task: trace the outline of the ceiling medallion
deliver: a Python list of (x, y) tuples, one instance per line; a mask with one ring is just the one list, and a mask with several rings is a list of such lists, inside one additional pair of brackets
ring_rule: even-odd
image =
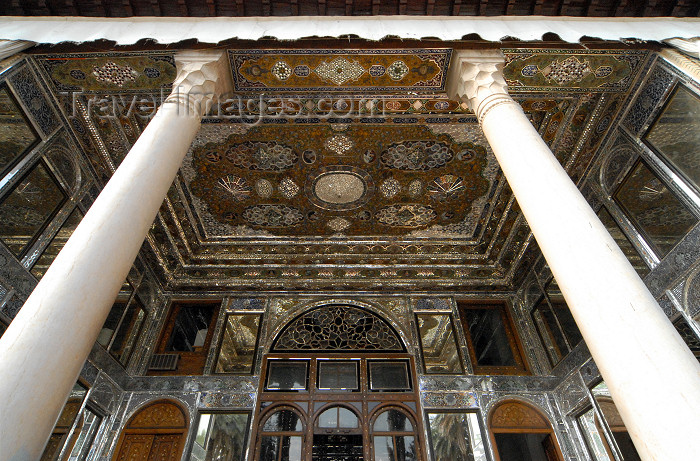
[(351, 223), (350, 221), (344, 218), (340, 217), (336, 217), (328, 221), (326, 225), (332, 230), (336, 232), (341, 232), (350, 227)]
[(386, 198), (392, 198), (400, 192), (401, 186), (398, 180), (394, 178), (389, 178), (382, 182), (379, 188), (382, 195)]
[(328, 63), (324, 61), (315, 69), (316, 74), (324, 80), (329, 81), (337, 85), (341, 85), (350, 80), (356, 80), (365, 73), (365, 69), (356, 61), (350, 61), (342, 57), (339, 57)]
[(374, 189), (372, 178), (367, 172), (355, 167), (343, 165), (325, 167), (308, 177), (305, 185), (305, 189), (308, 197), (313, 204), (323, 209), (340, 211), (358, 208), (367, 202)]
[(454, 175), (448, 174), (434, 179), (427, 187), (428, 192), (433, 199), (440, 201), (453, 199), (465, 191), (465, 186), (462, 178)]
[(353, 142), (348, 136), (342, 135), (335, 135), (330, 138), (325, 142), (325, 146), (330, 150), (337, 154), (337, 155), (342, 156), (354, 146)]
[(285, 178), (279, 183), (278, 189), (285, 198), (290, 199), (294, 197), (298, 194), (300, 189), (298, 185), (290, 178)]
[(274, 191), (274, 187), (270, 181), (266, 179), (259, 179), (255, 184), (255, 189), (258, 195), (262, 198), (268, 198), (272, 196)]
[(218, 185), (223, 189), (231, 194), (236, 201), (241, 201), (245, 200), (250, 196), (251, 190), (249, 186), (246, 183), (245, 179), (232, 175), (228, 175), (218, 179)]

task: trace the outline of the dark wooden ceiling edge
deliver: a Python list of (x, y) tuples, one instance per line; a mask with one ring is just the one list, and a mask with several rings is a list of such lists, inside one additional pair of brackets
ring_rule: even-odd
[(525, 41), (505, 38), (497, 42), (483, 40), (475, 34), (473, 38), (466, 34), (462, 40), (442, 40), (434, 38), (416, 39), (399, 39), (391, 36), (380, 40), (371, 40), (353, 37), (340, 38), (332, 37), (323, 38), (313, 37), (294, 40), (280, 40), (273, 38), (265, 38), (254, 40), (227, 39), (216, 44), (200, 42), (194, 39), (164, 45), (152, 39), (143, 39), (131, 45), (119, 45), (109, 40), (98, 40), (78, 43), (74, 42), (64, 42), (53, 44), (39, 44), (25, 51), (29, 54), (68, 53), (156, 51), (175, 51), (185, 49), (390, 49), (423, 48), (480, 49), (491, 49), (496, 45), (503, 48), (511, 47), (515, 48), (586, 49), (646, 49), (654, 51), (662, 49), (662, 44), (654, 41), (612, 41), (583, 36), (578, 43), (561, 41), (555, 34), (545, 34), (544, 39), (540, 41)]

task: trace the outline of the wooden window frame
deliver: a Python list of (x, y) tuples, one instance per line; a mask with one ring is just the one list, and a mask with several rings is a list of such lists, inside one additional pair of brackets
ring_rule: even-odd
[[(423, 456), (423, 445), (421, 443), (422, 438), (418, 432), (422, 428), (418, 423), (418, 418), (411, 412), (406, 411), (406, 407), (395, 405), (383, 405), (376, 409), (371, 415), (368, 420), (369, 432), (369, 437), (368, 442), (371, 447), (371, 460), (375, 460), (375, 448), (374, 437), (391, 437), (395, 453), (397, 452), (396, 437), (413, 437), (416, 451), (416, 460), (426, 459)], [(413, 426), (412, 431), (375, 431), (374, 426), (378, 417), (384, 413), (393, 410), (403, 413)]]
[[(163, 325), (162, 331), (153, 353), (156, 354), (166, 354), (170, 353), (177, 354), (181, 357), (178, 362), (177, 369), (165, 371), (157, 370), (149, 370), (146, 375), (202, 375), (204, 370), (211, 347), (214, 331), (216, 328), (218, 316), (221, 310), (222, 300), (189, 300), (173, 300), (170, 304), (168, 314)], [(167, 351), (167, 344), (173, 332), (176, 320), (182, 308), (189, 305), (212, 306), (212, 316), (209, 322), (207, 334), (203, 345), (200, 350), (191, 352), (187, 351)]]
[[(530, 375), (531, 371), (520, 339), (516, 328), (510, 313), (509, 303), (504, 300), (457, 300), (457, 307), (459, 315), (459, 319), (463, 329), (468, 348), (470, 359), (472, 363), (474, 374), (487, 375)], [(476, 352), (466, 319), (465, 310), (499, 309), (501, 319), (516, 365), (508, 366), (478, 365)]]
[[(425, 453), (425, 439), (423, 421), (419, 416), (420, 402), (418, 376), (416, 370), (415, 357), (407, 353), (363, 352), (354, 350), (345, 352), (300, 352), (270, 353), (263, 356), (263, 363), (249, 446), (251, 447), (247, 460), (252, 461), (258, 459), (262, 432), (261, 424), (270, 412), (285, 407), (292, 408), (302, 415), (302, 421), (304, 425), (302, 459), (310, 459), (313, 449), (313, 434), (325, 433), (326, 429), (317, 429), (317, 418), (325, 410), (334, 406), (342, 406), (350, 409), (358, 415), (360, 427), (357, 431), (351, 429), (350, 434), (363, 434), (364, 459), (371, 459), (371, 426), (374, 416), (388, 407), (396, 407), (408, 414), (414, 426), (415, 442), (419, 453)], [(267, 376), (267, 362), (274, 360), (295, 360), (309, 361), (308, 385), (306, 390), (266, 390)], [(359, 391), (318, 389), (318, 364), (329, 360), (357, 360), (359, 370)], [(372, 391), (370, 387), (368, 362), (377, 360), (406, 361), (411, 390), (403, 391)]]

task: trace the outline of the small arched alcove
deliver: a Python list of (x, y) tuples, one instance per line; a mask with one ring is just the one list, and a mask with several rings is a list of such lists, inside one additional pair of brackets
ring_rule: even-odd
[(185, 412), (181, 406), (170, 400), (159, 400), (149, 404), (141, 409), (130, 418), (122, 432), (112, 461), (142, 460), (177, 461), (181, 459), (188, 427), (188, 419)]
[(489, 425), (496, 461), (562, 461), (563, 457), (551, 425), (545, 416), (533, 406), (517, 400), (507, 400), (498, 404), (491, 412), (489, 419)]

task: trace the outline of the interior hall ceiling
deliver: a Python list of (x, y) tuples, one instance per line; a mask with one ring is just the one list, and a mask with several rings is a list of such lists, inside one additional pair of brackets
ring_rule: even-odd
[(690, 17), (698, 16), (700, 9), (698, 2), (693, 0), (579, 0), (575, 1), (567, 0), (485, 0), (464, 2), (460, 0), (264, 0), (179, 0), (128, 0), (124, 1), (102, 0), (48, 0), (44, 1), (8, 0), (0, 4), (0, 15), (121, 17), (140, 16), (201, 17), (230, 16), (326, 16), (413, 15), (473, 16), (526, 15), (610, 17), (634, 16), (639, 17), (659, 17), (663, 16)]
[[(444, 93), (445, 75), (454, 46), (465, 46), (446, 42), (431, 48), (389, 47), (356, 48), (346, 45), (306, 48), (303, 40), (293, 44), (280, 42), (255, 50), (232, 46), (227, 50), (235, 93), (216, 113), (205, 119), (149, 233), (146, 248), (166, 287), (175, 290), (262, 289), (266, 290), (325, 289), (350, 290), (408, 289), (413, 290), (509, 290), (536, 253), (531, 233), (472, 112), (461, 102), (449, 100)], [(509, 90), (575, 182), (581, 179), (639, 75), (650, 62), (651, 52), (618, 44), (617, 48), (573, 49), (524, 46), (503, 48)], [(147, 115), (167, 95), (175, 73), (173, 51), (75, 52), (60, 54), (34, 54), (31, 59), (60, 104), (75, 135), (101, 182), (106, 182), (149, 121)], [(105, 118), (104, 101), (118, 116)]]

